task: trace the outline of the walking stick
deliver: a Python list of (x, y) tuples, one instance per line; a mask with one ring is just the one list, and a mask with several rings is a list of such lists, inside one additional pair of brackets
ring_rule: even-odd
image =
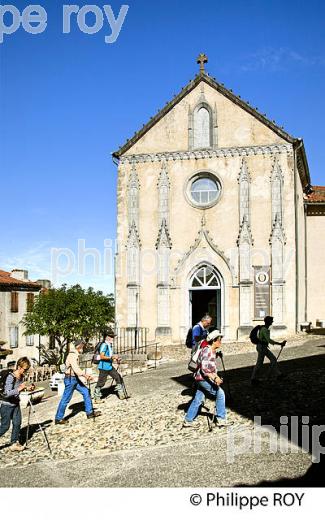
[(122, 383), (121, 383), (125, 397), (126, 401), (127, 400), (131, 397), (128, 394), (124, 381), (124, 380), (122, 376), (120, 370), (120, 366), (121, 360), (122, 359), (118, 358), (117, 365), (118, 366), (117, 370), (120, 374), (122, 381)]
[(95, 418), (93, 402), (91, 392), (91, 383), (89, 379), (88, 380), (88, 387), (89, 393), (91, 404), (93, 417), (93, 421), (95, 422)]
[[(32, 411), (35, 416), (35, 420), (36, 420), (39, 427), (42, 433), (46, 443), (51, 456), (52, 458), (53, 456), (52, 451), (50, 445), (47, 435), (45, 431), (42, 427), (39, 421), (38, 421), (36, 412), (33, 405), (31, 401), (31, 397), (29, 396), (28, 402), (30, 407), (28, 418), (28, 424), (27, 431), (29, 431), (29, 424), (31, 412)], [(27, 447), (27, 443), (26, 441), (26, 445)]]
[(230, 399), (232, 400), (232, 397), (230, 388), (230, 384), (229, 379), (227, 375), (225, 365), (223, 360), (223, 356), (222, 352), (218, 352), (218, 354), (221, 360), (224, 373), (226, 376), (226, 382), (228, 394)]
[[(286, 343), (286, 341), (283, 346), (282, 344), (279, 352), (276, 358), (276, 363), (277, 363), (280, 356)], [(272, 367), (270, 367), (268, 375), (266, 379), (266, 381), (268, 381), (272, 373)]]
[(31, 411), (31, 407), (29, 407), (28, 416), (28, 420), (26, 436), (26, 441), (25, 445), (27, 449), (29, 438), (30, 421)]

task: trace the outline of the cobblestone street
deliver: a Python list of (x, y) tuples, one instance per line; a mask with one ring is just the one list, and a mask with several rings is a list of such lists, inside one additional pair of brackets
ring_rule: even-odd
[[(53, 461), (41, 432), (36, 429), (36, 418), (32, 415), (32, 426), (28, 449), (20, 454), (12, 454), (6, 446), (10, 435), (3, 436), (0, 452), (0, 464), (3, 486), (145, 486), (170, 486), (211, 485), (217, 482), (219, 486), (244, 484), (253, 485), (265, 480), (272, 481), (285, 478), (295, 479), (303, 476), (311, 466), (311, 455), (299, 447), (286, 453), (268, 453), (268, 434), (263, 436), (261, 454), (245, 453), (238, 456), (234, 464), (227, 463), (227, 452), (229, 441), (225, 430), (214, 429), (209, 433), (206, 409), (202, 409), (196, 428), (182, 429), (184, 414), (192, 395), (191, 380), (184, 360), (165, 364), (157, 369), (125, 378), (128, 391), (132, 396), (129, 400), (119, 401), (108, 386), (105, 392), (106, 396), (96, 407), (102, 411), (102, 416), (92, 420), (87, 420), (79, 394), (76, 393), (67, 411), (70, 420), (67, 426), (54, 426), (53, 419), (59, 398), (55, 396), (35, 406), (37, 418), (45, 428), (53, 453)], [(233, 436), (249, 435), (254, 425), (254, 416), (261, 416), (263, 424), (273, 425), (278, 429), (280, 415), (309, 415), (311, 424), (324, 424), (324, 339), (316, 338), (287, 349), (283, 352), (281, 366), (288, 377), (281, 384), (273, 382), (258, 390), (249, 385), (250, 372), (256, 357), (254, 352), (225, 355), (225, 362), (231, 387), (224, 385), (228, 398), (228, 419), (235, 421), (231, 431)], [(209, 473), (209, 483), (200, 468), (206, 449), (214, 458), (217, 467)], [(26, 436), (27, 411), (24, 410), (23, 432)], [(13, 477), (16, 466), (21, 466), (21, 471)], [(212, 411), (212, 400), (206, 404)], [(134, 471), (130, 471), (130, 465), (135, 464)], [(299, 383), (307, 379), (308, 385)], [(91, 478), (87, 470), (92, 467)]]

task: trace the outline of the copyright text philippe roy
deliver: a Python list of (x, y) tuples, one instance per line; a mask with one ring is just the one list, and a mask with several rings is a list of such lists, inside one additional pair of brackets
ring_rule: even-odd
[(247, 509), (252, 510), (257, 507), (278, 507), (282, 508), (301, 507), (306, 493), (283, 493), (275, 492), (269, 496), (261, 496), (244, 494), (240, 494), (233, 492), (225, 493), (215, 492), (217, 493), (207, 492), (206, 495), (195, 493), (190, 496), (190, 503), (194, 506), (201, 506), (199, 505), (222, 507), (232, 507), (240, 510)]

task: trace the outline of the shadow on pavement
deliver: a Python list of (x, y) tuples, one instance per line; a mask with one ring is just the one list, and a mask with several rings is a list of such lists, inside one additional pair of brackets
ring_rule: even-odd
[(22, 428), (20, 434), (22, 442), (23, 443), (25, 443), (31, 439), (35, 433), (37, 433), (41, 431), (41, 430), (39, 426), (40, 425), (44, 431), (45, 430), (54, 422), (52, 420), (48, 419), (48, 420), (38, 423), (31, 422), (29, 427), (28, 438), (27, 440), (27, 429), (28, 431), (27, 425)]
[[(228, 370), (224, 373), (220, 370), (220, 374), (224, 379), (223, 387), (226, 393), (226, 399), (227, 407), (239, 414), (252, 420), (256, 417), (260, 417), (261, 425), (272, 425), (278, 432), (284, 433), (287, 426), (288, 440), (310, 452), (320, 451), (325, 444), (325, 379), (324, 375), (325, 363), (325, 353), (313, 356), (287, 360), (279, 362), (279, 367), (285, 376), (284, 380), (278, 382), (271, 378), (267, 380), (269, 373), (269, 363), (265, 364), (261, 375), (264, 381), (257, 387), (251, 387), (250, 380), (253, 366), (239, 368)], [(320, 455), (320, 462), (312, 464), (304, 476), (296, 479), (285, 479), (261, 482), (260, 486), (325, 486), (324, 455)], [(192, 388), (193, 379), (191, 373), (172, 378), (188, 391)], [(182, 405), (178, 408), (187, 408), (190, 402), (186, 405)], [(284, 417), (288, 417), (288, 424), (286, 425)], [(229, 399), (229, 388), (233, 399)], [(316, 429), (318, 425), (323, 428)]]

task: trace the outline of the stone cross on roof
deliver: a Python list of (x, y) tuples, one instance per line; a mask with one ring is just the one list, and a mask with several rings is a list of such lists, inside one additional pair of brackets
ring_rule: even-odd
[(200, 72), (201, 74), (205, 72), (204, 65), (204, 64), (208, 62), (208, 58), (204, 53), (200, 53), (197, 59), (197, 63), (200, 64)]

